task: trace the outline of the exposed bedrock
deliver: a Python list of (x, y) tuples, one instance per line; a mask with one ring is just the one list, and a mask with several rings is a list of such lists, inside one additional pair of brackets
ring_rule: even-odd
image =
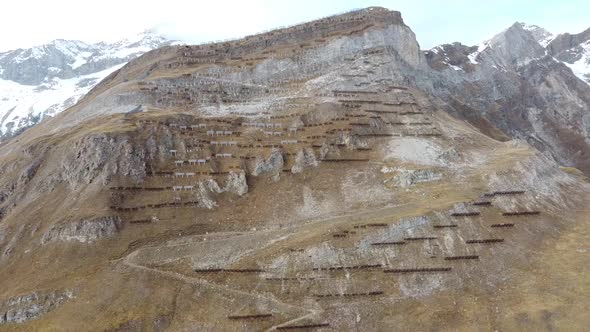
[(98, 218), (86, 219), (52, 226), (41, 238), (41, 244), (60, 241), (65, 242), (74, 241), (84, 243), (90, 243), (100, 239), (115, 236), (118, 232), (121, 226), (121, 220), (117, 217), (106, 216)]
[(69, 300), (73, 298), (73, 293), (69, 290), (64, 291), (42, 292), (34, 292), (24, 295), (11, 298), (0, 304), (0, 324), (17, 323), (23, 323), (39, 317), (47, 313), (60, 306)]

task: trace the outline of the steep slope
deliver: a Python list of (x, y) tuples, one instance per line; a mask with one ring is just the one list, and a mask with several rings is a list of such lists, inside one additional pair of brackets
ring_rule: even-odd
[[(590, 197), (590, 186), (577, 169), (565, 169), (522, 140), (499, 141), (445, 112), (456, 107), (431, 92), (442, 87), (443, 75), (432, 70), (400, 13), (373, 7), (225, 43), (163, 47), (133, 60), (101, 82), (74, 106), (0, 146), (0, 281), (0, 330), (87, 330), (134, 331), (152, 330), (261, 331), (304, 329), (348, 331), (429, 330), (581, 330), (589, 324), (585, 308), (588, 303), (586, 237), (588, 230), (586, 203)], [(496, 53), (489, 60), (507, 66), (521, 66)]]
[(561, 164), (578, 167), (586, 173), (590, 172), (590, 117), (588, 111), (590, 107), (590, 86), (582, 81), (562, 62), (548, 54), (555, 40), (545, 49), (539, 42), (546, 35), (521, 23), (516, 23), (511, 27), (478, 46), (469, 48), (459, 44), (447, 45), (425, 52), (430, 65), (436, 72), (418, 84), (450, 103), (450, 111), (467, 120), (489, 134), (499, 138), (503, 136), (527, 140), (530, 144), (554, 158)]
[(552, 40), (547, 47), (548, 52), (554, 57), (567, 64), (576, 75), (590, 84), (590, 28), (580, 33), (572, 35), (567, 33), (559, 35)]
[(11, 137), (44, 118), (52, 116), (73, 105), (95, 85), (109, 74), (118, 69), (130, 60), (150, 50), (173, 43), (151, 31), (147, 31), (135, 37), (110, 44), (105, 43), (89, 44), (78, 41), (56, 40), (49, 44), (26, 49), (21, 49), (0, 53), (0, 108), (0, 137)]
[(530, 31), (533, 36), (533, 37), (542, 47), (546, 48), (552, 41), (555, 37), (552, 33), (543, 28), (536, 25), (532, 25), (520, 22), (519, 23), (523, 28), (524, 29)]

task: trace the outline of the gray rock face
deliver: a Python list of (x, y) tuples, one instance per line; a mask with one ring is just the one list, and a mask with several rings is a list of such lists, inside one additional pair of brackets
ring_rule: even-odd
[(455, 66), (467, 71), (473, 71), (474, 69), (468, 57), (473, 52), (477, 51), (477, 46), (468, 47), (459, 43), (455, 43), (451, 44), (446, 44), (438, 46), (430, 50), (424, 52), (426, 59), (431, 67), (438, 70), (444, 69), (449, 66)]
[(567, 33), (561, 34), (554, 38), (547, 46), (547, 51), (553, 56), (557, 58), (562, 61), (575, 62), (576, 58), (579, 59), (580, 54), (572, 54), (571, 49), (579, 49), (580, 45), (590, 40), (590, 28), (578, 34), (571, 34)]
[(73, 292), (69, 291), (57, 291), (46, 293), (34, 292), (24, 295), (11, 298), (0, 304), (0, 324), (15, 323), (23, 323), (41, 316), (60, 306), (73, 297)]
[(72, 150), (62, 162), (61, 167), (60, 177), (54, 179), (58, 181), (63, 181), (73, 186), (84, 183), (88, 183), (97, 180), (103, 183), (107, 183), (112, 175), (117, 174), (128, 176), (136, 182), (140, 182), (146, 176), (146, 168), (145, 161), (149, 151), (144, 147), (131, 141), (128, 136), (123, 135), (114, 137), (102, 134), (89, 136), (76, 143)]
[(247, 193), (249, 188), (248, 186), (245, 172), (230, 172), (226, 180), (226, 184), (223, 191), (227, 192), (234, 193), (241, 196)]
[(218, 194), (225, 193), (233, 193), (242, 196), (248, 192), (248, 186), (245, 172), (241, 171), (242, 172), (230, 172), (225, 182), (225, 186), (221, 187), (217, 181), (213, 179), (208, 179), (203, 181), (199, 181), (197, 185), (196, 197), (199, 202), (199, 206), (204, 208), (211, 209), (215, 208), (217, 204), (215, 197)]
[(517, 24), (520, 24), (524, 29), (529, 31), (537, 42), (542, 46), (545, 47), (553, 40), (555, 36), (550, 32), (543, 28), (535, 25), (529, 25), (525, 23), (520, 22)]
[[(417, 85), (448, 102), (447, 108), (449, 112), (470, 122), (487, 134), (502, 139), (502, 135), (525, 140), (529, 143), (566, 166), (574, 166), (590, 173), (590, 130), (588, 110), (590, 106), (590, 85), (584, 83), (563, 63), (546, 54), (546, 50), (539, 43), (539, 35), (518, 23), (481, 45), (476, 51), (464, 57), (455, 57), (461, 59), (454, 69), (437, 59), (453, 58), (452, 54), (465, 54), (465, 47), (459, 44), (446, 45), (438, 49), (437, 57), (432, 55), (433, 51), (426, 52), (430, 67), (434, 69), (433, 75), (417, 75)], [(555, 43), (546, 49), (558, 49)]]
[(555, 58), (567, 64), (574, 72), (578, 77), (590, 84), (590, 28), (576, 35), (567, 34), (558, 35), (547, 47), (547, 52)]
[(279, 177), (282, 170), (284, 164), (284, 160), (282, 154), (282, 152), (278, 149), (273, 149), (270, 156), (265, 160), (260, 159), (256, 161), (256, 163), (253, 168), (252, 175), (257, 176), (264, 174), (272, 174), (275, 179)]
[(298, 151), (295, 160), (294, 164), (291, 169), (291, 173), (302, 173), (305, 168), (314, 167), (318, 166), (318, 162), (315, 155), (314, 151), (308, 148), (303, 150)]
[(204, 208), (211, 209), (217, 206), (217, 203), (214, 196), (217, 194), (224, 192), (219, 185), (215, 180), (211, 179), (207, 179), (207, 180), (199, 182), (197, 186), (197, 196), (199, 199), (199, 206)]
[(528, 61), (542, 57), (545, 53), (545, 49), (539, 44), (531, 32), (524, 29), (521, 23), (515, 23), (505, 31), (493, 37), (489, 42), (489, 46), (483, 51), (488, 59), (493, 61), (495, 65), (500, 66), (505, 68), (510, 67), (514, 68), (527, 62)]
[(114, 217), (109, 216), (83, 220), (53, 226), (42, 236), (41, 243), (43, 245), (51, 242), (64, 241), (75, 241), (85, 243), (90, 243), (100, 239), (115, 236), (118, 232), (121, 226), (121, 222), (119, 217)]
[[(156, 144), (153, 139), (145, 141), (137, 142), (125, 134), (90, 134), (73, 142), (63, 149), (53, 149), (41, 144), (30, 146), (23, 151), (23, 157), (19, 162), (0, 165), (0, 175), (10, 174), (14, 169), (21, 169), (18, 175), (0, 189), (0, 199), (5, 203), (1, 211), (3, 215), (8, 215), (13, 206), (24, 200), (28, 192), (33, 191), (37, 195), (50, 192), (59, 186), (65, 184), (71, 189), (75, 189), (91, 184), (105, 185), (115, 176), (122, 175), (138, 184), (144, 180), (151, 164), (157, 162), (163, 158), (164, 151), (169, 151), (173, 143), (172, 138), (163, 134), (163, 139)], [(30, 195), (28, 200), (35, 200)], [(37, 176), (40, 171), (43, 176)]]

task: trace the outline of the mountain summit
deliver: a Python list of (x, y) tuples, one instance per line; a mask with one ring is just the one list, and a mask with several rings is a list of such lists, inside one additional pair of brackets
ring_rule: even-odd
[(519, 24), (524, 29), (531, 32), (536, 41), (543, 47), (547, 47), (547, 46), (555, 37), (552, 33), (543, 28), (536, 25), (533, 25), (521, 22), (517, 22), (516, 24)]

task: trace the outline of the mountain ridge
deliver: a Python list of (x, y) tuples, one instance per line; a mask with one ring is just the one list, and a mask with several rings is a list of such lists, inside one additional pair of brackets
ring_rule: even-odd
[(147, 30), (134, 37), (111, 43), (102, 42), (89, 44), (83, 42), (58, 39), (46, 44), (26, 49), (19, 49), (0, 53), (0, 93), (3, 97), (0, 101), (0, 140), (14, 136), (45, 118), (53, 116), (72, 105), (105, 77), (132, 59), (154, 48), (174, 43), (175, 41), (168, 40)]
[[(552, 41), (548, 42), (549, 35), (543, 32), (536, 38), (534, 32), (540, 30), (519, 22), (476, 47), (469, 47), (458, 44), (448, 44), (425, 52), (430, 65), (438, 73), (441, 89), (431, 89), (432, 93), (456, 105), (452, 112), (478, 126), (489, 133), (495, 132), (498, 128), (505, 136), (523, 139), (554, 158), (564, 165), (579, 167), (587, 173), (590, 171), (590, 160), (588, 156), (590, 145), (590, 130), (587, 112), (589, 106), (590, 85), (580, 77), (580, 72), (572, 71), (570, 63), (555, 58), (550, 51)], [(432, 77), (422, 83), (427, 89), (431, 84)], [(543, 40), (547, 44), (546, 48), (540, 44)]]

